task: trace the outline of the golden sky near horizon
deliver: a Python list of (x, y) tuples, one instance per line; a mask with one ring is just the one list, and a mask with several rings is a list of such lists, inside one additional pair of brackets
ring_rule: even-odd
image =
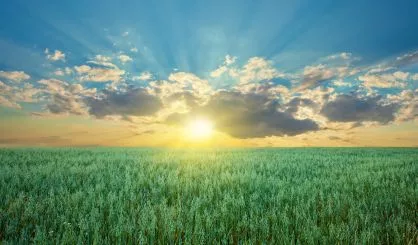
[(380, 147), (394, 146), (399, 147), (418, 147), (418, 131), (416, 122), (407, 122), (399, 125), (373, 126), (365, 128), (355, 128), (348, 130), (327, 130), (307, 133), (295, 136), (274, 136), (258, 138), (238, 139), (216, 130), (216, 125), (213, 126), (213, 133), (202, 138), (194, 137), (189, 125), (180, 126), (151, 125), (146, 128), (138, 127), (128, 122), (122, 121), (103, 120), (99, 121), (89, 118), (69, 117), (42, 118), (19, 114), (21, 115), (0, 120), (0, 146), (133, 146), (156, 147), (306, 147), (310, 146), (341, 147), (373, 146)]

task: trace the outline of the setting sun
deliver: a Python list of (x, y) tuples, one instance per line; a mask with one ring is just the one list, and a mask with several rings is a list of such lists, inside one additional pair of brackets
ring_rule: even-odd
[(212, 122), (206, 119), (196, 119), (192, 121), (187, 125), (186, 131), (189, 136), (194, 139), (205, 139), (210, 137), (213, 133), (213, 126)]

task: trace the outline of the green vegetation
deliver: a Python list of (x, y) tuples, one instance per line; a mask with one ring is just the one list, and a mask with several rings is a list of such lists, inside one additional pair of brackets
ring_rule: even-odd
[(418, 149), (387, 148), (383, 149), (361, 148), (258, 149), (184, 150), (118, 148), (66, 149), (43, 148), (39, 149), (0, 149), (0, 240), (4, 243), (52, 243), (56, 244), (153, 243), (234, 243), (315, 244), (319, 243), (334, 244), (417, 244), (418, 198)]

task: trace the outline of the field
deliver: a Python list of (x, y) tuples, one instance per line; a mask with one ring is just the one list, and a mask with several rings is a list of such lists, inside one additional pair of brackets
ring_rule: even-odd
[(182, 150), (121, 148), (90, 148), (85, 149), (67, 148), (21, 148), (15, 149), (0, 149), (0, 243), (51, 243), (55, 244), (154, 243), (162, 244), (171, 243), (225, 243), (324, 244), (418, 244), (418, 148), (340, 148)]

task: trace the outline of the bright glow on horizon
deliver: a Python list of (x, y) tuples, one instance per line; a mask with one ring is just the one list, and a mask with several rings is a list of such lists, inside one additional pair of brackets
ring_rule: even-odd
[(199, 118), (201, 119), (196, 119), (190, 122), (187, 126), (186, 130), (186, 134), (191, 138), (197, 140), (206, 139), (213, 135), (213, 126), (212, 122), (206, 119)]

